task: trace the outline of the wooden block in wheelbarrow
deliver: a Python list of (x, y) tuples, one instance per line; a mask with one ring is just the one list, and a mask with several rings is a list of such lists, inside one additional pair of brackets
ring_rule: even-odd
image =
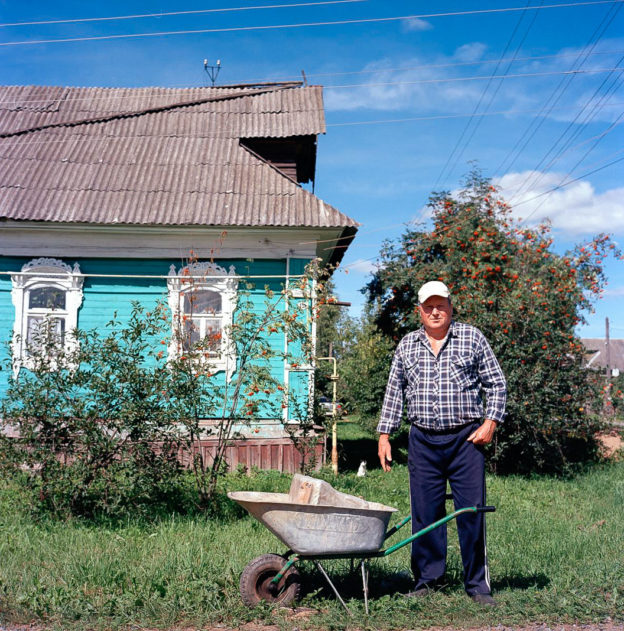
[(289, 495), (290, 501), (294, 503), (314, 505), (335, 506), (366, 509), (370, 508), (369, 502), (357, 497), (340, 492), (334, 489), (328, 482), (299, 474), (295, 474), (292, 480)]

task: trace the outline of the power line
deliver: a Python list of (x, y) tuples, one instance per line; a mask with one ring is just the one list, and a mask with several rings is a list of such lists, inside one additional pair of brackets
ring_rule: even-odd
[(515, 7), (461, 11), (375, 18), (350, 19), (346, 20), (270, 25), (262, 25), (182, 30), (110, 35), (36, 40), (26, 40), (10, 42), (0, 42), (0, 46), (34, 45), (52, 43), (62, 43), (88, 41), (101, 41), (105, 40), (192, 34), (234, 32), (242, 32), (313, 27), (390, 22), (411, 19), (429, 19), (439, 17), (457, 17), (462, 16), (507, 13), (528, 10), (540, 10), (560, 8), (568, 8), (606, 4), (618, 4), (624, 2), (624, 0), (591, 0), (587, 1), (554, 4), (532, 7)]
[[(620, 149), (606, 156), (603, 156), (602, 160), (606, 159), (610, 159), (614, 157), (623, 153), (624, 153), (624, 149)], [(590, 168), (592, 168), (598, 164), (598, 162), (594, 162), (587, 166)]]
[[(482, 119), (475, 117), (495, 77), (499, 67), (525, 16), (530, 4), (530, 0), (528, 0), (527, 4), (516, 24), (505, 46), (502, 57), (500, 59), (481, 94), (480, 98), (473, 111), (473, 115), (468, 120), (462, 132), (434, 184), (434, 190), (437, 189), (438, 184), (443, 178), (448, 167), (449, 176), (466, 149)], [(457, 154), (464, 137), (475, 119), (476, 123), (473, 132), (466, 142), (463, 149)], [(494, 97), (492, 97), (485, 109), (485, 114), (488, 110)], [(511, 67), (511, 62), (510, 62), (504, 75), (508, 73)], [(517, 46), (514, 56), (518, 54), (520, 46)], [(533, 17), (538, 16), (535, 11)], [(499, 84), (499, 89), (502, 84), (502, 80)], [(525, 42), (523, 38), (521, 43)], [(452, 166), (449, 166), (453, 160)], [(498, 92), (497, 90), (494, 95)]]
[[(493, 78), (498, 79), (532, 78), (561, 75), (578, 74), (595, 74), (620, 70), (624, 71), (624, 67), (618, 67), (608, 68), (596, 68), (584, 70), (576, 70), (554, 71), (493, 75), (480, 75), (464, 77), (432, 78), (400, 81), (374, 82), (322, 86), (324, 90), (391, 86), (462, 82), (488, 80)], [(136, 99), (136, 95), (115, 95), (114, 94), (98, 97), (76, 97), (72, 98), (52, 97), (45, 99), (10, 99), (0, 100), (0, 105), (13, 104), (17, 105), (43, 103), (48, 103), (56, 101), (65, 103), (83, 101), (112, 100), (122, 100), (126, 98)], [(155, 98), (171, 96), (171, 92), (147, 93), (145, 98)], [(196, 88), (169, 88), (170, 92), (177, 89), (191, 91)], [(229, 86), (221, 86), (218, 90), (227, 90)], [(240, 96), (244, 97), (245, 93), (241, 92)], [(120, 91), (125, 89), (119, 87)], [(624, 61), (623, 57), (620, 62)]]
[[(491, 64), (497, 64), (501, 62), (501, 58), (461, 62), (456, 62), (440, 64), (423, 64), (414, 66), (391, 68), (378, 68), (356, 71), (331, 72), (321, 73), (305, 73), (309, 77), (332, 76), (362, 74), (378, 74), (386, 72), (401, 72), (424, 69), (437, 68), (463, 67), (467, 66)], [(530, 61), (578, 56), (578, 53), (560, 53), (558, 54), (518, 57), (507, 59), (502, 59), (503, 62), (517, 62)], [(592, 55), (614, 55), (624, 52), (620, 50), (612, 51), (597, 51), (589, 53)]]
[[(496, 169), (495, 173), (502, 169), (509, 158), (516, 153), (507, 167), (507, 172), (511, 169), (528, 144), (535, 135), (569, 87), (574, 76), (563, 78), (551, 93), (543, 106), (541, 111), (528, 125), (511, 150)], [(611, 6), (590, 37), (586, 47), (579, 52), (572, 68), (580, 69), (590, 56), (621, 8), (621, 6)], [(615, 7), (613, 13), (609, 18), (609, 15)], [(546, 112), (545, 116), (541, 115)]]
[(192, 15), (212, 13), (218, 13), (285, 8), (295, 8), (312, 6), (329, 5), (364, 2), (368, 0), (323, 0), (325, 1), (308, 2), (288, 4), (267, 5), (239, 7), (178, 11), (103, 17), (62, 19), (7, 23), (0, 23), (0, 27), (14, 27), (42, 25), (80, 23), (106, 21), (127, 20), (149, 18), (159, 18), (173, 16)]
[[(564, 188), (575, 182), (594, 174), (624, 160), (624, 156), (604, 165), (566, 182), (526, 200), (520, 202), (513, 205), (514, 208), (525, 204), (550, 194), (562, 188)], [(525, 218), (521, 221), (525, 222), (535, 213), (537, 209), (535, 209)]]
[[(518, 189), (514, 197), (518, 197), (522, 189), (527, 192), (530, 188), (536, 188), (553, 164), (559, 160), (569, 149), (571, 144), (578, 136), (581, 132), (582, 128), (597, 114), (596, 109), (602, 109), (606, 106), (602, 102), (610, 95), (609, 92), (615, 92), (622, 84), (621, 80), (619, 86), (614, 82), (609, 89), (593, 107), (592, 109), (581, 123), (579, 127), (568, 139), (541, 172), (536, 170), (532, 173)], [(617, 125), (623, 116), (621, 114), (612, 125), (602, 134), (598, 135), (594, 144), (583, 157), (570, 171), (564, 178), (564, 181), (570, 173), (574, 171), (590, 152), (594, 149), (604, 136), (611, 132)], [(592, 97), (584, 106), (557, 141), (557, 143), (576, 121), (586, 108), (589, 103), (594, 97)], [(541, 168), (544, 160), (550, 153), (549, 151), (540, 162), (537, 168)], [(615, 84), (615, 90), (611, 90)], [(533, 176), (533, 182), (530, 181)]]
[(558, 75), (583, 74), (589, 74), (605, 72), (611, 72), (624, 69), (620, 66), (612, 68), (600, 68), (584, 70), (551, 71), (545, 72), (477, 76), (424, 79), (420, 79), (409, 81), (377, 82), (337, 85), (329, 85), (323, 86), (323, 90), (340, 89), (347, 89), (365, 87), (377, 87), (401, 85), (411, 85), (433, 83), (460, 82), (479, 80), (487, 80), (490, 82), (495, 79), (538, 77)]
[[(569, 171), (560, 181), (558, 186), (550, 192), (552, 192), (565, 185), (567, 180), (570, 176), (601, 141), (608, 132), (615, 128), (618, 123), (624, 116), (624, 111), (607, 131), (596, 139), (594, 143), (583, 155)], [(537, 212), (549, 198), (545, 197), (533, 211), (533, 213)]]
[[(384, 119), (361, 121), (354, 121), (339, 123), (327, 123), (326, 126), (329, 127), (354, 126), (372, 124), (397, 123), (404, 122), (436, 120), (445, 120), (457, 118), (463, 118), (473, 116), (473, 113), (457, 113), (459, 114), (438, 115), (415, 117), (409, 117), (394, 119)], [(480, 117), (506, 115), (519, 114), (533, 114), (538, 110), (502, 110), (498, 111), (485, 113), (479, 113), (475, 115)], [(624, 102), (610, 104), (614, 107), (624, 105)], [(569, 110), (569, 107), (563, 107), (559, 110)]]
[[(542, 166), (548, 157), (565, 137), (568, 132), (593, 101), (609, 77), (607, 77), (595, 91), (593, 95), (585, 102), (583, 106), (572, 120), (568, 124), (565, 130), (559, 136), (555, 142), (542, 158), (535, 168), (518, 189), (514, 197), (518, 197), (522, 190), (526, 191), (531, 188), (535, 188), (544, 177), (544, 173), (550, 169), (553, 164), (559, 160), (582, 131), (583, 127), (589, 123), (596, 115), (600, 109), (601, 111), (606, 105), (605, 100), (618, 90), (622, 84), (621, 80), (617, 85), (619, 78), (618, 76), (600, 99), (594, 103), (592, 108), (580, 123), (578, 128), (574, 131), (546, 165), (542, 170)], [(613, 127), (610, 127), (605, 133), (609, 133)], [(603, 136), (599, 136), (598, 143)]]
[[(620, 116), (617, 121), (613, 123), (604, 131), (596, 135), (586, 139), (572, 146), (567, 147), (564, 151), (560, 152), (558, 156), (555, 158), (546, 166), (545, 171), (551, 167), (555, 163), (562, 159), (565, 154), (586, 144), (594, 140), (601, 139), (615, 129), (620, 124), (619, 122)], [(624, 103), (615, 103), (610, 105), (616, 107), (614, 106), (624, 105)], [(516, 192), (512, 194), (512, 198), (517, 197), (517, 189)], [(624, 150), (619, 150), (615, 155), (620, 153)]]
[[(480, 61), (460, 62), (441, 64), (423, 64), (415, 66), (391, 68), (382, 68), (366, 70), (320, 73), (306, 73), (307, 77), (318, 76), (339, 76), (363, 74), (378, 74), (386, 72), (399, 72), (435, 68), (448, 68), (499, 63), (500, 59), (485, 59)], [(105, 96), (95, 97), (90, 96), (63, 98), (63, 103), (85, 101), (113, 100), (118, 101), (126, 99), (136, 99), (136, 94), (110, 94)], [(171, 96), (172, 90), (185, 90), (189, 91), (203, 88), (184, 86), (175, 86), (164, 88), (162, 92), (157, 92), (152, 88), (143, 88), (150, 91), (148, 97), (153, 98)], [(561, 53), (559, 54), (517, 57), (515, 62), (572, 57), (578, 57), (578, 53)], [(61, 100), (59, 99), (49, 98), (45, 99), (20, 99), (18, 104), (25, 104), (48, 103), (52, 100)], [(624, 51), (620, 49), (609, 51), (594, 51), (586, 54), (591, 55), (621, 55)], [(257, 85), (263, 82), (256, 80), (241, 80), (239, 84)], [(295, 77), (277, 79), (271, 83), (282, 83)], [(17, 103), (16, 100), (0, 100), (0, 105), (8, 103)], [(111, 88), (123, 93), (125, 88)], [(218, 89), (227, 89), (228, 86), (219, 86)], [(135, 91), (142, 88), (134, 88), (131, 90)], [(505, 63), (511, 59), (504, 59)], [(358, 86), (367, 84), (354, 84)]]

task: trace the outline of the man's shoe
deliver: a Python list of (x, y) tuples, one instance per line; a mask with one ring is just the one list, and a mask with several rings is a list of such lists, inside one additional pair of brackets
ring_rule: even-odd
[(470, 598), (476, 603), (482, 606), (489, 607), (495, 607), (499, 605), (489, 593), (475, 593), (473, 594), (469, 594)]

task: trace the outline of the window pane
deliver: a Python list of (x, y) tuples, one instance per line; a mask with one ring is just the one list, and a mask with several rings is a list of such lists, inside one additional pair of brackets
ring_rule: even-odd
[(29, 316), (27, 320), (27, 330), (26, 341), (28, 346), (38, 346), (43, 344), (52, 343), (62, 345), (64, 342), (65, 326), (65, 322), (64, 318), (50, 318), (43, 316)]
[(191, 319), (184, 321), (183, 330), (182, 348), (187, 352), (196, 347), (200, 339), (200, 322), (195, 319)]
[(65, 309), (66, 305), (65, 298), (65, 292), (64, 290), (52, 287), (42, 287), (40, 288), (36, 288), (29, 291), (29, 308), (56, 309)]
[(212, 354), (219, 355), (221, 350), (222, 330), (221, 320), (205, 320), (205, 329), (203, 341), (203, 346), (205, 350)]
[(43, 317), (28, 317), (27, 328), (27, 336), (26, 340), (29, 345), (37, 344), (41, 339), (41, 325), (44, 319)]
[(215, 315), (222, 313), (222, 304), (221, 295), (217, 292), (206, 290), (195, 290), (190, 292), (186, 292), (184, 296), (184, 313)]

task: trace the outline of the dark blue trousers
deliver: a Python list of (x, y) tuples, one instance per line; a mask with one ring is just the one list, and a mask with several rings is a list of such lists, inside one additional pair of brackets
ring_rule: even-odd
[[(431, 432), (412, 425), (410, 431), (408, 465), (409, 470), (412, 517), (412, 532), (416, 532), (445, 516), (445, 497), (447, 479), (450, 483), (455, 509), (485, 504), (485, 481), (484, 458), (482, 449), (465, 440), (481, 423), (473, 422), (454, 430), (443, 432)], [(490, 593), (489, 573), (487, 563), (485, 521), (483, 513), (467, 513), (456, 518), (464, 573), (465, 590), (468, 594)], [(416, 581), (415, 589), (441, 582), (446, 568), (447, 537), (446, 524), (416, 539), (412, 544), (412, 569)]]

